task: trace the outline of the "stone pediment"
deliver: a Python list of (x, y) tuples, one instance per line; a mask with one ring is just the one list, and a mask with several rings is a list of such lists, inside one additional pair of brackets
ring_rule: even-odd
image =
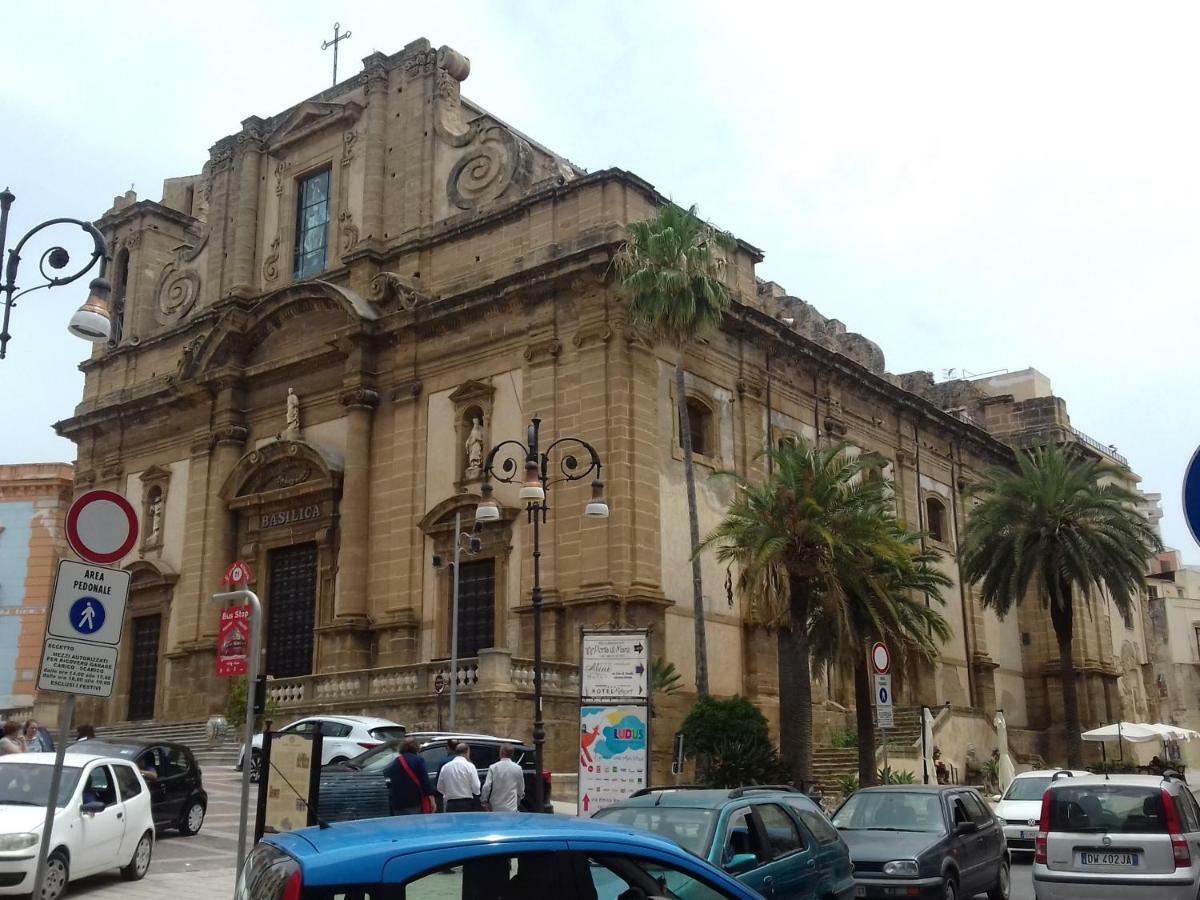
[(292, 110), (268, 136), (266, 142), (268, 151), (273, 152), (282, 150), (294, 143), (326, 129), (335, 127), (344, 128), (353, 125), (361, 114), (363, 108), (358, 102), (333, 103), (306, 101)]
[(468, 380), (462, 384), (450, 395), (449, 400), (456, 405), (463, 404), (473, 400), (491, 400), (495, 390), (492, 385), (474, 380)]

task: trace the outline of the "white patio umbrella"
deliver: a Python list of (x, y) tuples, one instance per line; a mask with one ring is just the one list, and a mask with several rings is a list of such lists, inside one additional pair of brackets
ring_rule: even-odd
[(1006, 720), (1003, 710), (997, 710), (994, 717), (994, 725), (997, 735), (997, 745), (999, 754), (998, 761), (998, 787), (1002, 795), (1015, 777), (1015, 766), (1009, 751)]
[(937, 784), (936, 764), (933, 758), (934, 746), (933, 730), (934, 718), (932, 711), (927, 707), (922, 707), (922, 734), (923, 764), (925, 783)]
[(1156, 723), (1148, 727), (1161, 731), (1164, 737), (1170, 740), (1181, 741), (1189, 741), (1200, 738), (1200, 732), (1177, 726), (1160, 723)]
[(1101, 742), (1112, 740), (1120, 741), (1124, 740), (1133, 743), (1141, 743), (1163, 739), (1163, 733), (1150, 725), (1138, 723), (1120, 722), (1104, 726), (1082, 733), (1081, 738), (1086, 741)]

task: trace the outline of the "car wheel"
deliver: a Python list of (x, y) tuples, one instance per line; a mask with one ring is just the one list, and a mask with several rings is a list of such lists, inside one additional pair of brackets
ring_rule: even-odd
[(250, 764), (250, 781), (255, 784), (260, 780), (261, 774), (261, 753), (256, 750), (252, 752)]
[(42, 900), (58, 900), (65, 893), (69, 879), (69, 864), (65, 853), (61, 850), (56, 850), (48, 857), (41, 894)]
[(348, 758), (343, 756), (339, 756), (334, 758), (330, 761), (330, 765), (339, 765), (348, 762)]
[(987, 892), (988, 900), (1009, 900), (1010, 890), (1010, 865), (1008, 860), (1002, 860), (996, 884)]
[(140, 840), (129, 863), (121, 869), (121, 877), (127, 881), (134, 881), (143, 879), (149, 870), (152, 854), (153, 839), (150, 832), (146, 832)]
[(205, 807), (200, 801), (196, 800), (191, 803), (180, 823), (179, 830), (184, 836), (193, 836), (199, 832), (203, 824), (206, 812)]
[(942, 896), (943, 900), (958, 900), (958, 886), (954, 876), (947, 876), (944, 881), (943, 885)]

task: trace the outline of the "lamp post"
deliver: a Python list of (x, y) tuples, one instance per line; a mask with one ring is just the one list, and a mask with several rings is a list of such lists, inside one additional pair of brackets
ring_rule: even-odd
[[(467, 543), (467, 552), (473, 556), (481, 550), (481, 541), (477, 534), (461, 531), (461, 511), (456, 511), (454, 530), (454, 555), (452, 567), (451, 638), (451, 670), (448, 729), (452, 732), (456, 730), (456, 710), (458, 675), (458, 642), (459, 590), (460, 578), (459, 571), (460, 557), (464, 539)], [(435, 555), (433, 559), (434, 569), (443, 568), (440, 556)], [(474, 531), (478, 531), (480, 527), (477, 522)]]
[[(0, 327), (0, 359), (5, 358), (7, 344), (10, 338), (9, 321), (16, 299), (35, 290), (65, 285), (79, 279), (100, 260), (100, 275), (90, 283), (89, 297), (70, 319), (68, 330), (76, 336), (95, 343), (107, 341), (112, 333), (112, 314), (107, 303), (112, 287), (104, 277), (107, 260), (107, 246), (103, 236), (91, 223), (71, 218), (56, 218), (45, 221), (28, 231), (8, 254), (0, 290), (4, 300), (3, 318)], [(61, 246), (54, 246), (41, 255), (38, 266), (45, 282), (18, 292), (16, 279), (22, 251), (29, 240), (43, 230), (61, 224), (76, 225), (93, 239), (93, 249), (89, 260), (78, 270), (62, 276), (47, 271), (47, 266), (56, 271), (65, 269), (70, 263), (70, 254)], [(7, 188), (0, 193), (0, 257), (5, 250), (9, 211), (15, 197)]]
[[(534, 687), (533, 737), (535, 752), (534, 808), (539, 812), (544, 809), (544, 750), (545, 736), (542, 688), (542, 593), (540, 573), (540, 526), (546, 523), (550, 508), (547, 495), (549, 488), (555, 484), (582, 480), (592, 475), (592, 497), (585, 507), (584, 515), (593, 518), (607, 518), (609, 511), (603, 496), (603, 483), (600, 479), (602, 464), (598, 453), (592, 445), (578, 437), (563, 437), (552, 442), (542, 452), (539, 448), (540, 417), (534, 415), (528, 427), (526, 443), (510, 440), (499, 443), (490, 450), (483, 464), (484, 481), (481, 486), (481, 499), (476, 511), (476, 521), (479, 525), (500, 520), (500, 507), (493, 496), (492, 480), (507, 484), (522, 483), (518, 498), (526, 504), (527, 519), (532, 526), (532, 543), (533, 581), (531, 601), (533, 615)], [(518, 460), (524, 458), (524, 474), (519, 473)], [(497, 469), (496, 458), (501, 455), (504, 459)]]

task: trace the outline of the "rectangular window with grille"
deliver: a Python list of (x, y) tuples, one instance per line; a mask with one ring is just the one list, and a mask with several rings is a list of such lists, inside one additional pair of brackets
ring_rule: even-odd
[(298, 185), (297, 209), (294, 256), (294, 277), (300, 279), (312, 277), (325, 271), (330, 217), (330, 170), (324, 170), (301, 180)]

